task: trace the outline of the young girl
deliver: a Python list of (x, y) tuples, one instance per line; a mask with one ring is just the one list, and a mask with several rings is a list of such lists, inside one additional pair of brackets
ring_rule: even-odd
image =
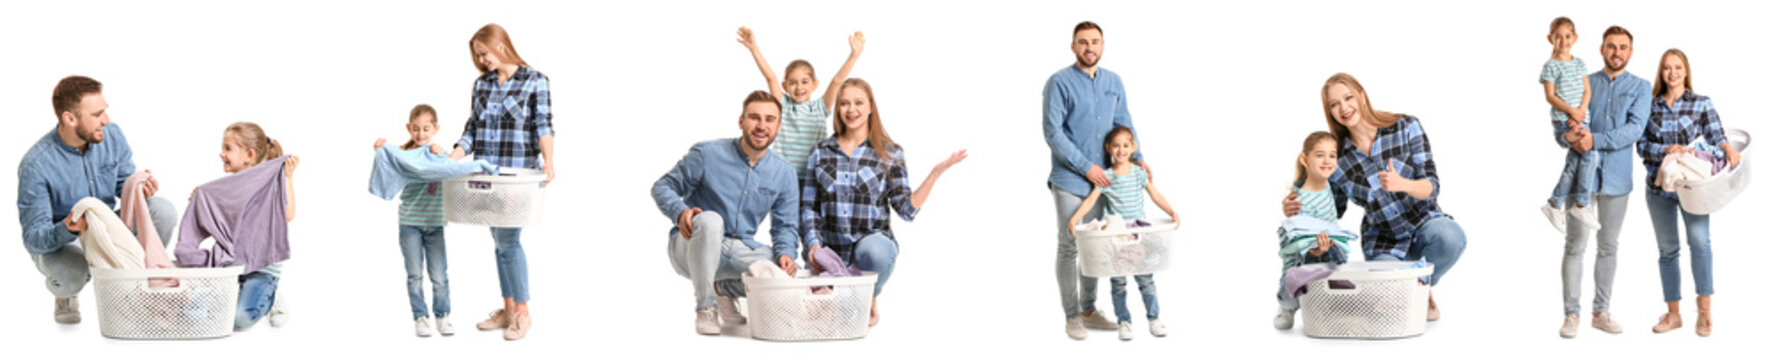
[[(1296, 174), (1291, 191), (1296, 194), (1301, 206), (1298, 216), (1305, 216), (1331, 226), (1335, 224), (1339, 216), (1328, 181), (1338, 166), (1338, 144), (1333, 134), (1324, 130), (1309, 134), (1296, 161)], [(1347, 256), (1334, 245), (1340, 240), (1345, 241), (1349, 238), (1334, 239), (1330, 233), (1331, 229), (1318, 230), (1315, 241), (1299, 246), (1288, 246), (1292, 244), (1283, 233), (1283, 269), (1305, 264), (1330, 262), (1339, 263), (1344, 262)], [(1292, 329), (1295, 314), (1300, 307), (1299, 302), (1286, 287), (1283, 274), (1281, 290), (1276, 295), (1281, 307), (1274, 319), (1274, 328), (1281, 330)], [(1308, 237), (1311, 232), (1304, 232)]]
[[(738, 41), (749, 49), (771, 92), (771, 96), (782, 103), (781, 128), (772, 148), (789, 160), (804, 184), (808, 166), (808, 158), (814, 146), (827, 137), (825, 123), (832, 115), (829, 109), (834, 106), (838, 93), (830, 88), (816, 101), (810, 95), (819, 87), (811, 64), (804, 60), (796, 60), (790, 63), (784, 71), (785, 78), (779, 83), (756, 43), (751, 30), (741, 27), (738, 32)], [(859, 30), (848, 39), (852, 50), (844, 65), (832, 79), (830, 84), (843, 84), (862, 51), (864, 42), (863, 35)]]
[[(1548, 39), (1554, 47), (1552, 57), (1544, 64), (1540, 78), (1546, 98), (1552, 107), (1551, 114), (1554, 128), (1578, 128), (1587, 126), (1586, 111), (1590, 96), (1590, 92), (1585, 65), (1582, 60), (1573, 56), (1570, 51), (1577, 38), (1573, 21), (1566, 17), (1559, 17), (1553, 21)], [(1566, 156), (1566, 163), (1549, 199), (1541, 209), (1553, 226), (1560, 232), (1567, 231), (1566, 220), (1573, 217), (1589, 230), (1600, 228), (1595, 208), (1589, 205), (1596, 189), (1599, 155), (1597, 151), (1578, 152), (1571, 149)], [(1567, 206), (1566, 199), (1575, 199), (1574, 209)]]
[[(1150, 181), (1147, 173), (1130, 158), (1138, 148), (1130, 128), (1117, 126), (1108, 133), (1105, 149), (1110, 158), (1111, 173), (1109, 187), (1093, 189), (1069, 221), (1070, 227), (1074, 233), (1077, 224), (1095, 204), (1098, 197), (1106, 193), (1109, 204), (1107, 213), (1116, 214), (1128, 221), (1144, 219), (1144, 197), (1140, 190), (1147, 192), (1155, 203), (1180, 225), (1179, 218), (1166, 200)], [(1156, 289), (1151, 274), (1133, 276), (1139, 287), (1146, 310), (1150, 331), (1153, 336), (1162, 337), (1167, 335), (1167, 329), (1159, 319)], [(1130, 323), (1131, 316), (1126, 304), (1126, 277), (1113, 277), (1111, 281), (1112, 300), (1118, 320), (1120, 340), (1132, 340), (1133, 333)]]
[[(236, 331), (248, 328), (267, 315), (271, 316), (271, 325), (279, 327), (287, 320), (277, 295), (278, 283), (282, 274), (283, 263), (279, 261), (240, 277), (239, 299), (237, 304)], [(284, 156), (279, 142), (268, 137), (259, 125), (249, 122), (239, 122), (229, 125), (225, 131), (220, 156), (226, 173), (233, 174), (249, 169), (263, 162)], [(285, 209), (285, 222), (293, 221), (296, 211), (293, 177), (299, 161), (298, 157), (292, 155), (285, 159), (283, 172), (286, 198)]]
[[(449, 317), (450, 309), (444, 229), (445, 223), (440, 182), (419, 182), (407, 183), (400, 194), (401, 204), (399, 208), (399, 244), (405, 263), (407, 289), (415, 323), (415, 335), (426, 338), (432, 334), (422, 288), (425, 272), (429, 271), (433, 294), (432, 310), (437, 318), (436, 332), (446, 336), (454, 335), (455, 331)], [(434, 108), (422, 103), (411, 110), (406, 128), (412, 138), (399, 148), (403, 150), (426, 148), (431, 152), (440, 155), (444, 154), (443, 147), (431, 142), (439, 127)], [(381, 149), (387, 139), (377, 139), (374, 148)]]
[[(479, 29), (470, 40), (470, 49), (477, 69), (482, 74), (475, 82), (472, 100), (472, 114), (451, 156), (456, 159), (472, 154), (477, 158), (501, 167), (540, 169), (546, 176), (545, 182), (550, 182), (555, 178), (554, 134), (548, 78), (528, 65), (516, 52), (506, 31), (497, 24), (488, 24)], [(527, 305), (529, 294), (526, 257), (520, 242), (522, 228), (505, 228), (495, 227), (490, 229), (495, 241), (495, 252), (504, 306), (490, 314), (489, 318), (476, 325), (482, 331), (502, 329), (506, 340), (518, 340), (526, 336), (531, 322)]]

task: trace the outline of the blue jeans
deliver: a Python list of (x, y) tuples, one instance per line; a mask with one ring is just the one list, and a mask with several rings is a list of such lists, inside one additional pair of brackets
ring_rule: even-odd
[[(1142, 302), (1145, 306), (1145, 312), (1148, 320), (1158, 319), (1159, 313), (1159, 306), (1157, 300), (1157, 290), (1151, 274), (1133, 276), (1138, 285)], [(1127, 284), (1126, 277), (1111, 277), (1111, 293), (1114, 310), (1119, 322), (1130, 322), (1131, 315), (1126, 303), (1127, 294), (1125, 289)]]
[[(1095, 305), (1098, 281), (1095, 277), (1082, 276), (1078, 263), (1078, 252), (1075, 237), (1068, 232), (1069, 220), (1081, 205), (1084, 198), (1049, 185), (1049, 189), (1053, 194), (1057, 211), (1058, 237), (1056, 272), (1064, 313), (1067, 319), (1087, 313), (1093, 313), (1096, 309)], [(1086, 212), (1085, 219), (1100, 218), (1108, 201), (1098, 201), (1095, 207)]]
[(1441, 216), (1426, 221), (1416, 229), (1416, 235), (1411, 244), (1405, 258), (1401, 259), (1389, 254), (1367, 254), (1368, 260), (1383, 261), (1406, 261), (1425, 260), (1434, 265), (1430, 286), (1436, 286), (1441, 279), (1458, 261), (1466, 246), (1466, 235), (1462, 228), (1451, 217)]
[(1680, 219), (1685, 223), (1687, 243), (1691, 253), (1690, 265), (1692, 266), (1696, 292), (1700, 297), (1713, 295), (1712, 256), (1709, 238), (1709, 215), (1695, 215), (1682, 210), (1677, 199), (1646, 193), (1647, 201), (1660, 255), (1659, 262), (1661, 283), (1665, 302), (1681, 301), (1681, 284), (1679, 263), (1680, 247), (1676, 221), (1676, 212), (1680, 214)]
[(427, 272), (431, 280), (433, 295), (432, 311), (439, 318), (449, 315), (450, 307), (444, 227), (438, 226), (421, 226), (401, 225), (399, 235), (401, 252), (403, 256), (406, 274), (406, 286), (414, 319), (427, 317), (428, 313), (424, 299), (422, 285)]
[(1565, 197), (1574, 197), (1577, 206), (1585, 207), (1589, 205), (1596, 190), (1599, 155), (1598, 151), (1577, 152), (1569, 149), (1566, 156), (1566, 162), (1559, 179), (1548, 201), (1554, 206), (1561, 209), (1565, 207)]
[(239, 294), (234, 329), (238, 331), (249, 328), (255, 324), (268, 313), (274, 302), (279, 278), (262, 272), (255, 272), (239, 276)]
[(495, 241), (495, 253), (502, 297), (511, 298), (517, 303), (527, 303), (530, 298), (527, 271), (527, 260), (520, 241), (522, 228), (501, 228), (495, 227), (490, 229)]
[(850, 245), (853, 249), (854, 258), (845, 261), (852, 261), (861, 271), (877, 272), (877, 281), (874, 287), (873, 295), (878, 296), (892, 274), (899, 251), (896, 241), (880, 233), (876, 233), (864, 237), (854, 244)]

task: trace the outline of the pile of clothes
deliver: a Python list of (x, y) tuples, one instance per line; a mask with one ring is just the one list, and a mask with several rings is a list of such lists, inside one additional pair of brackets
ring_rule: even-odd
[(1697, 140), (1687, 146), (1692, 151), (1679, 154), (1670, 154), (1665, 157), (1659, 170), (1656, 184), (1664, 191), (1673, 192), (1677, 191), (1683, 182), (1691, 182), (1700, 181), (1724, 173), (1728, 166), (1728, 162), (1723, 151), (1719, 148), (1703, 141)]
[[(1080, 252), (1102, 251), (1107, 254), (1107, 261), (1112, 263), (1112, 269), (1137, 273), (1149, 273), (1162, 267), (1167, 253), (1166, 243), (1162, 241), (1155, 241), (1158, 234), (1126, 233), (1128, 234), (1115, 234), (1107, 241), (1102, 243), (1103, 249), (1086, 249), (1080, 248)], [(1112, 231), (1150, 227), (1154, 225), (1142, 219), (1127, 221), (1118, 215), (1110, 214), (1100, 219), (1079, 225), (1077, 229), (1088, 231)]]

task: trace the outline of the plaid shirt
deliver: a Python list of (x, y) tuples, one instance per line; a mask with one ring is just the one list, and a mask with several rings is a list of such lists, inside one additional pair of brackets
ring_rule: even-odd
[(891, 163), (884, 163), (866, 140), (856, 147), (853, 154), (846, 154), (832, 136), (815, 146), (808, 160), (808, 179), (803, 182), (801, 201), (803, 240), (808, 246), (821, 245), (832, 248), (847, 259), (851, 257), (851, 246), (864, 237), (876, 233), (893, 238), (890, 227), (889, 206), (906, 221), (912, 221), (919, 210), (911, 204), (910, 196), (914, 189), (910, 188), (902, 151), (894, 144), (890, 154)]
[(1655, 183), (1665, 156), (1666, 148), (1671, 145), (1689, 145), (1702, 135), (1709, 144), (1722, 147), (1726, 140), (1724, 129), (1709, 97), (1698, 95), (1691, 91), (1687, 91), (1670, 106), (1661, 96), (1655, 97), (1649, 119), (1642, 135), (1637, 144), (1637, 150), (1647, 170), (1648, 193), (1669, 198), (1677, 198), (1675, 193), (1664, 191)]
[[(1345, 213), (1346, 203), (1351, 200), (1366, 211), (1362, 224), (1363, 252), (1368, 257), (1385, 254), (1406, 258), (1415, 236), (1414, 231), (1426, 221), (1443, 215), (1437, 203), (1441, 188), (1427, 137), (1417, 118), (1407, 115), (1401, 115), (1394, 125), (1378, 129), (1369, 154), (1360, 152), (1351, 141), (1344, 139), (1339, 152), (1338, 169), (1330, 178), (1338, 213)], [(1429, 179), (1434, 189), (1426, 200), (1418, 200), (1404, 193), (1385, 191), (1380, 185), (1379, 174), (1387, 170), (1387, 162), (1392, 162), (1397, 172), (1406, 179)]]
[(543, 165), (540, 159), (540, 137), (553, 134), (549, 84), (546, 76), (527, 66), (522, 66), (503, 84), (498, 84), (497, 71), (487, 72), (476, 80), (472, 100), (472, 113), (457, 145), (479, 159), (504, 167), (539, 169)]

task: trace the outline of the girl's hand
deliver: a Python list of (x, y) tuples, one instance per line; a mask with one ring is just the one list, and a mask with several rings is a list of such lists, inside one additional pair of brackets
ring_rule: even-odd
[(441, 145), (437, 144), (433, 144), (430, 146), (430, 150), (433, 154), (440, 155), (445, 155), (446, 153), (444, 149)]
[(386, 138), (379, 138), (375, 141), (373, 149), (379, 149), (383, 147), (386, 143)]
[(1574, 112), (1567, 113), (1571, 119), (1570, 120), (1574, 123), (1579, 124), (1586, 119), (1586, 109), (1577, 108)]
[[(849, 39), (849, 43), (852, 49), (852, 54), (858, 55), (862, 53), (865, 42), (862, 31), (856, 31)], [(742, 36), (744, 36), (744, 30), (742, 27)]]
[(1181, 223), (1180, 219), (1176, 213), (1172, 212), (1167, 212), (1168, 215), (1172, 220), (1175, 224), (1174, 228), (1179, 229), (1181, 228)]
[(1330, 250), (1332, 245), (1332, 239), (1325, 233), (1320, 233), (1317, 237), (1318, 247), (1308, 252), (1309, 255), (1314, 256), (1320, 256)]
[[(741, 27), (738, 31), (738, 42), (745, 46), (747, 49), (756, 50), (757, 46), (752, 31), (745, 27)], [(853, 45), (855, 40), (851, 40)]]
[(954, 153), (948, 158), (942, 162), (935, 166), (935, 172), (944, 172), (950, 167), (963, 161), (967, 156), (967, 151), (963, 149)]
[(1392, 160), (1387, 160), (1387, 170), (1378, 174), (1378, 177), (1382, 188), (1389, 192), (1405, 192), (1410, 180), (1405, 178), (1396, 172)]
[(291, 155), (285, 160), (284, 169), (284, 177), (287, 179), (292, 179), (297, 168), (299, 164), (300, 160), (298, 156)]
[(1080, 219), (1078, 217), (1074, 217), (1068, 221), (1067, 231), (1069, 236), (1076, 237), (1075, 230)]

